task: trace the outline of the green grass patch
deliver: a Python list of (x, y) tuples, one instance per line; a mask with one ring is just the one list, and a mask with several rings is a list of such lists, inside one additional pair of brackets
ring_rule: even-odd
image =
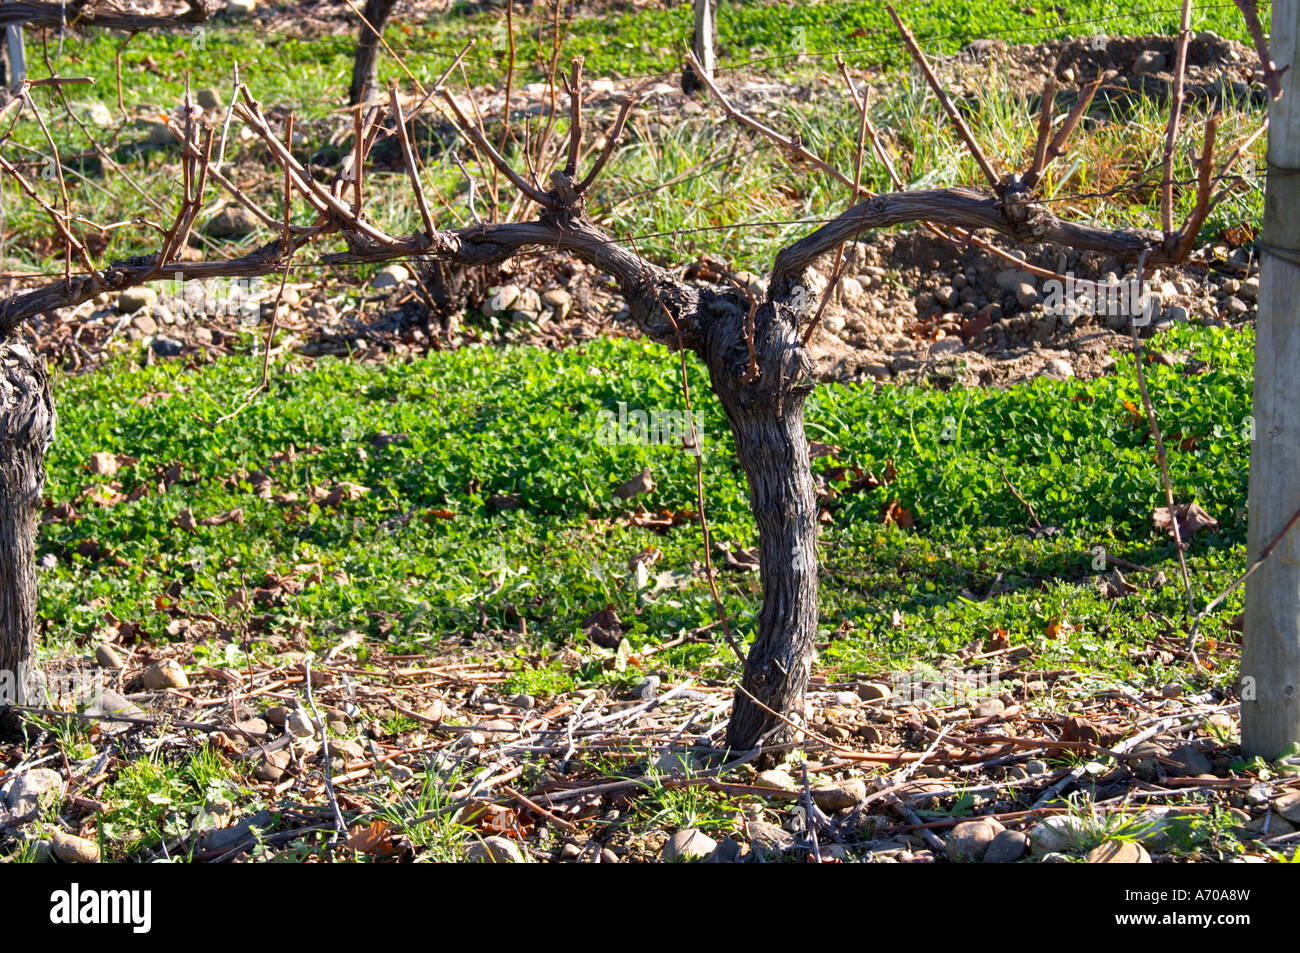
[[(42, 610), (48, 649), (89, 645), (113, 619), (132, 622), (139, 638), (157, 641), (197, 632), (208, 664), (240, 665), (262, 635), (302, 636), (319, 646), (354, 628), (401, 651), (423, 651), (447, 640), (477, 641), (526, 629), (541, 647), (572, 646), (593, 662), (576, 673), (518, 660), (510, 688), (544, 695), (583, 680), (632, 678), (606, 668), (580, 631), (586, 615), (613, 604), (633, 648), (654, 644), (714, 621), (706, 582), (690, 568), (701, 559), (699, 528), (690, 522), (663, 532), (634, 525), (611, 489), (648, 465), (659, 485), (645, 505), (653, 512), (684, 513), (696, 509), (693, 462), (671, 446), (606, 445), (597, 440), (602, 411), (683, 409), (675, 361), (657, 346), (641, 341), (603, 340), (566, 351), (470, 348), (377, 367), (330, 359), (272, 377), (270, 390), (231, 421), (218, 422), (260, 378), (259, 360), (235, 358), (201, 368), (173, 363), (140, 369), (121, 360), (101, 373), (59, 380), (60, 436), (49, 456), (51, 501), (75, 500), (79, 519), (46, 522), (40, 532)], [(808, 405), (809, 436), (844, 448), (815, 467), (897, 468), (893, 483), (839, 498), (821, 540), (823, 662), (838, 671), (873, 671), (935, 659), (998, 629), (1041, 649), (1044, 664), (1067, 664), (1122, 678), (1165, 679), (1158, 662), (1131, 663), (1128, 656), (1179, 615), (1182, 596), (1174, 583), (1114, 601), (1091, 584), (1098, 549), (1174, 573), (1171, 543), (1152, 528), (1151, 511), (1162, 502), (1152, 442), (1136, 413), (1136, 381), (1123, 360), (1118, 375), (1087, 382), (1042, 380), (1003, 391), (822, 386)], [(1222, 526), (1193, 539), (1190, 558), (1203, 593), (1217, 590), (1243, 566), (1251, 336), (1227, 329), (1181, 329), (1162, 338), (1163, 348), (1204, 363), (1147, 369), (1162, 427), (1173, 439), (1170, 464), (1179, 500), (1199, 502)], [(696, 368), (692, 391), (704, 424), (704, 489), (715, 539), (751, 546), (754, 532), (744, 485), (719, 408)], [(756, 574), (724, 572), (721, 592), (742, 639), (751, 633), (760, 598)], [(665, 667), (698, 672), (732, 664), (713, 644), (684, 644), (655, 656)], [(117, 503), (85, 466), (94, 451), (137, 458), (111, 480)], [(1002, 471), (1055, 534), (1035, 536)], [(918, 521), (909, 531), (882, 523), (883, 509), (896, 502)], [(637, 573), (633, 557), (650, 547), (663, 553), (648, 571)], [(179, 465), (184, 477), (160, 493), (166, 471)], [(1239, 595), (1217, 617), (1226, 621), (1239, 607)]]

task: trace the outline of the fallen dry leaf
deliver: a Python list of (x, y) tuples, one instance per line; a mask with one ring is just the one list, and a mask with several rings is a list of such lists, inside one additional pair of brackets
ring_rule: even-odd
[(622, 623), (614, 609), (614, 605), (610, 604), (603, 609), (593, 613), (583, 622), (583, 632), (596, 644), (606, 648), (616, 648), (622, 639)]
[(886, 525), (893, 523), (904, 529), (909, 528), (915, 525), (915, 519), (911, 512), (902, 507), (896, 499), (887, 505), (884, 510), (882, 522)]
[(234, 522), (242, 526), (245, 520), (242, 508), (237, 507), (225, 513), (205, 518), (201, 521), (201, 525), (206, 526), (219, 526), (230, 522)]
[(640, 473), (614, 489), (613, 494), (618, 499), (625, 500), (638, 495), (646, 494), (652, 491), (656, 485), (651, 476), (649, 468), (645, 467)]
[(118, 460), (115, 454), (103, 452), (96, 452), (91, 454), (89, 465), (90, 472), (97, 475), (111, 476), (115, 475), (119, 468)]
[[(1185, 541), (1189, 539), (1197, 532), (1204, 529), (1218, 529), (1219, 523), (1195, 502), (1187, 504), (1176, 504), (1173, 509), (1177, 519), (1180, 538)], [(1172, 532), (1173, 525), (1170, 516), (1170, 510), (1168, 506), (1156, 508), (1153, 514), (1153, 521), (1156, 528)]]
[(367, 826), (354, 829), (345, 843), (348, 848), (363, 853), (370, 854), (378, 852), (389, 841), (392, 830), (392, 824), (384, 820), (376, 820)]

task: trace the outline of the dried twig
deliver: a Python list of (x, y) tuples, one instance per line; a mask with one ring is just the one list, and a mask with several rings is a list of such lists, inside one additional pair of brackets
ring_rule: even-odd
[(324, 721), (321, 718), (313, 697), (311, 673), (311, 657), (309, 653), (304, 659), (304, 690), (307, 702), (312, 714), (315, 729), (320, 735), (322, 747), (322, 757), (324, 764), (324, 782), (329, 803), (335, 821), (335, 833), (332, 837), (331, 842), (347, 832), (347, 826), (341, 814), (332, 778), (330, 742)]
[(1028, 188), (1033, 188), (1037, 183), (1047, 163), (1047, 152), (1051, 135), (1055, 96), (1057, 91), (1056, 77), (1052, 74), (1047, 81), (1042, 96), (1034, 155), (1031, 165), (1022, 178), (1024, 185)]
[[(425, 229), (425, 233), (432, 239), (437, 230), (429, 210), (406, 123), (403, 113), (396, 84), (391, 84), (389, 90), (391, 107), (408, 176)], [(359, 215), (360, 203), (359, 197), (357, 204)]]
[(759, 133), (778, 145), (784, 152), (812, 165), (843, 184), (852, 188), (854, 184), (850, 178), (806, 148), (803, 144), (783, 135), (775, 130), (754, 119), (735, 107), (720, 90), (712, 79), (703, 73), (703, 69), (695, 58), (693, 53), (687, 53), (687, 61), (696, 72), (710, 93), (717, 101), (727, 117)]
[(1246, 20), (1247, 29), (1253, 41), (1263, 69), (1265, 80), (1271, 100), (1276, 101), (1282, 97), (1282, 91), (1280, 79), (1282, 74), (1292, 67), (1290, 63), (1278, 70), (1273, 63), (1265, 31), (1260, 21), (1256, 0), (1234, 0)]
[(569, 82), (570, 108), (570, 130), (567, 162), (565, 168), (565, 174), (571, 181), (577, 172), (577, 165), (580, 154), (583, 133), (582, 118), (582, 110), (583, 102), (581, 85), (582, 81), (583, 60), (581, 56), (573, 57)]
[(971, 131), (956, 109), (946, 91), (933, 70), (911, 31), (897, 13), (892, 5), (887, 3), (885, 7), (900, 33), (902, 38), (947, 115), (991, 186), (998, 188), (1002, 180), (983, 152)]
[(576, 187), (576, 192), (580, 195), (587, 191), (597, 178), (612, 155), (622, 136), (627, 118), (638, 98), (636, 93), (632, 93), (625, 98), (614, 123), (609, 132), (605, 136), (605, 143), (595, 161), (582, 181)]
[(1173, 232), (1173, 161), (1184, 98), (1185, 73), (1187, 48), (1190, 38), (1191, 0), (1182, 0), (1181, 22), (1176, 44), (1173, 87), (1169, 118), (1167, 123), (1164, 152), (1162, 160), (1161, 205), (1162, 226), (1166, 236)]
[(1194, 620), (1186, 642), (1187, 651), (1194, 652), (1195, 643), (1201, 624), (1226, 598), (1249, 578), (1273, 553), (1284, 538), (1300, 519), (1300, 509), (1297, 509), (1283, 525), (1279, 531), (1261, 551), (1245, 572), (1232, 582), (1197, 614)]

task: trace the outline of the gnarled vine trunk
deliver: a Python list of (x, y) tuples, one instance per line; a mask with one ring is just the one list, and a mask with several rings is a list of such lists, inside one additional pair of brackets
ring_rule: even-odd
[(377, 69), (380, 38), (397, 0), (367, 0), (363, 12), (365, 20), (361, 25), (357, 46), (355, 50), (352, 78), (349, 93), (349, 104), (354, 106), (372, 99), (378, 89)]
[(817, 505), (803, 418), (804, 399), (812, 391), (811, 363), (797, 333), (799, 316), (782, 301), (769, 301), (755, 314), (754, 349), (756, 379), (747, 373), (749, 357), (741, 318), (708, 324), (702, 354), (709, 365), (712, 385), (724, 408), (734, 436), (738, 458), (747, 477), (758, 534), (762, 601), (754, 641), (748, 653), (727, 733), (728, 744), (737, 750), (791, 739), (794, 730), (786, 720), (801, 717), (817, 628)]
[(39, 700), (34, 655), (37, 614), (37, 591), (35, 565), (35, 535), (45, 478), (44, 454), (53, 437), (55, 418), (49, 378), (43, 361), (22, 344), (0, 344), (0, 693), (0, 708), (9, 703), (26, 704)]

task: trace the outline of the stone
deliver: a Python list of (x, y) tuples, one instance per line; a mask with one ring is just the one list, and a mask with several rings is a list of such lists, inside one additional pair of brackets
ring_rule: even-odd
[(1028, 848), (1028, 837), (1020, 831), (1004, 830), (997, 834), (989, 844), (983, 855), (982, 863), (1012, 863), (1023, 857)]
[(1034, 287), (1034, 279), (1031, 273), (1017, 269), (1005, 269), (998, 272), (995, 277), (995, 283), (998, 288), (1004, 291), (1013, 292), (1023, 283)]
[(56, 831), (50, 838), (52, 852), (57, 859), (66, 863), (98, 863), (100, 859), (100, 852), (97, 842), (62, 832)]
[(754, 782), (755, 786), (787, 791), (794, 791), (798, 789), (795, 781), (787, 771), (780, 769), (769, 769), (758, 774)]
[[(110, 715), (129, 718), (146, 718), (148, 713), (113, 689), (105, 687), (92, 698), (86, 708), (86, 714)], [(130, 723), (105, 721), (100, 724), (100, 731), (111, 735), (131, 729)]]
[(1047, 362), (1044, 368), (1044, 375), (1058, 379), (1068, 379), (1074, 377), (1074, 370), (1069, 360), (1062, 358), (1055, 358)]
[(220, 94), (215, 90), (211, 88), (200, 88), (195, 95), (195, 101), (199, 107), (205, 110), (210, 110), (220, 108), (222, 104)]
[(159, 326), (152, 316), (143, 311), (131, 319), (131, 326), (141, 334), (147, 335), (159, 333)]
[(1034, 826), (1029, 833), (1030, 853), (1037, 856), (1069, 849), (1083, 833), (1076, 825), (1073, 819), (1065, 815), (1053, 815)]
[(237, 17), (250, 16), (255, 12), (257, 4), (257, 0), (226, 0), (225, 11), (233, 17)]
[(519, 286), (510, 284), (490, 289), (489, 297), (483, 302), (480, 309), (483, 315), (488, 318), (497, 317), (512, 310), (521, 293)]
[(366, 755), (365, 749), (359, 742), (347, 739), (335, 739), (330, 741), (331, 758), (336, 758), (345, 765), (356, 761), (364, 760)]
[(751, 849), (765, 853), (778, 853), (783, 849), (794, 844), (794, 836), (779, 826), (763, 820), (754, 820), (746, 822), (746, 831), (749, 838)]
[(1179, 839), (1185, 839), (1191, 835), (1191, 830), (1197, 816), (1179, 812), (1175, 809), (1167, 807), (1151, 807), (1131, 817), (1131, 828), (1134, 832), (1136, 841), (1153, 847), (1162, 846), (1168, 842), (1170, 832), (1175, 832)]
[(561, 289), (551, 289), (542, 293), (540, 297), (541, 305), (553, 313), (557, 320), (563, 320), (569, 313), (572, 302), (572, 297), (568, 291)]
[(169, 146), (177, 142), (166, 122), (155, 122), (147, 125), (147, 138), (148, 144), (157, 147), (164, 147)]
[(262, 224), (254, 214), (241, 206), (229, 205), (220, 210), (206, 225), (205, 232), (213, 238), (241, 238), (257, 230)]
[(370, 282), (371, 288), (378, 291), (392, 289), (404, 285), (411, 277), (409, 270), (401, 265), (397, 264), (391, 264), (376, 272)]
[(96, 647), (95, 654), (97, 664), (102, 668), (117, 671), (122, 670), (125, 666), (125, 662), (116, 648), (109, 644), (103, 643)]
[(959, 302), (959, 297), (958, 290), (951, 285), (944, 285), (935, 292), (935, 297), (938, 303), (947, 308), (953, 308), (957, 306)]
[(1224, 304), (1225, 309), (1232, 317), (1242, 317), (1250, 312), (1250, 307), (1240, 298), (1234, 295), (1228, 297)]
[(818, 808), (828, 813), (832, 813), (852, 807), (865, 800), (867, 793), (865, 782), (859, 778), (850, 778), (821, 787), (815, 787), (811, 789), (813, 799)]
[(1039, 303), (1040, 299), (1039, 293), (1033, 284), (1027, 281), (1020, 281), (1013, 290), (1018, 303), (1023, 309), (1028, 309)]
[(1198, 775), (1212, 773), (1213, 767), (1209, 758), (1193, 745), (1185, 744), (1177, 747), (1168, 754), (1165, 768), (1171, 775), (1183, 777), (1194, 777)]
[(1159, 73), (1165, 69), (1166, 63), (1166, 57), (1160, 52), (1153, 50), (1147, 50), (1138, 55), (1134, 61), (1132, 69), (1135, 76)]
[(858, 686), (858, 695), (864, 702), (880, 704), (886, 703), (891, 696), (891, 690), (889, 686), (883, 683), (873, 682), (867, 682)]
[(936, 341), (931, 344), (928, 351), (929, 355), (932, 359), (952, 355), (964, 350), (964, 346), (960, 338), (954, 337), (945, 337)]
[(465, 855), (465, 861), (472, 863), (524, 863), (524, 857), (518, 845), (513, 841), (504, 837), (495, 835), (485, 838), (470, 846)]
[(175, 659), (163, 659), (153, 664), (147, 668), (142, 677), (142, 685), (146, 690), (185, 689), (189, 687), (188, 679), (181, 665)]
[(34, 812), (40, 809), (57, 805), (62, 798), (64, 789), (63, 779), (58, 772), (47, 768), (33, 768), (22, 773), (5, 785), (6, 790), (4, 802), (11, 813), (20, 817)]
[(1294, 833), (1297, 829), (1296, 825), (1276, 813), (1270, 811), (1240, 825), (1240, 829), (1246, 832), (1272, 837)]
[(104, 127), (113, 125), (115, 119), (113, 114), (109, 108), (101, 102), (96, 101), (86, 104), (82, 109), (83, 120), (95, 126)]
[(974, 713), (974, 718), (985, 718), (994, 717), (1001, 714), (1005, 709), (1005, 705), (1000, 698), (988, 698), (980, 702), (976, 707)]
[(841, 301), (848, 302), (852, 302), (858, 299), (863, 295), (864, 291), (862, 284), (855, 278), (850, 276), (845, 276), (840, 279), (840, 288), (839, 292)]
[(277, 705), (269, 708), (264, 712), (264, 719), (271, 725), (278, 727), (283, 727), (290, 713), (290, 709), (282, 705)]
[(117, 305), (117, 310), (122, 313), (132, 313), (153, 307), (158, 302), (158, 296), (155, 290), (147, 286), (142, 285), (123, 290), (118, 296)]
[(300, 709), (294, 709), (289, 712), (284, 723), (285, 729), (296, 738), (309, 738), (315, 735), (315, 728), (307, 714)]
[(1025, 763), (1024, 767), (1029, 776), (1033, 776), (1045, 774), (1050, 771), (1050, 767), (1044, 760), (1038, 759), (1031, 759)]
[(1238, 294), (1241, 298), (1249, 301), (1253, 301), (1257, 300), (1259, 292), (1259, 278), (1256, 276), (1252, 276), (1241, 283)]
[[(262, 735), (269, 734), (269, 725), (264, 719), (256, 717), (235, 722), (234, 727), (243, 732)], [(236, 740), (247, 737), (239, 732), (228, 732), (228, 734)]]
[(1268, 803), (1272, 798), (1272, 788), (1270, 784), (1263, 782), (1256, 782), (1249, 787), (1245, 793), (1244, 800), (1246, 804), (1254, 806), (1262, 806)]
[(718, 845), (708, 857), (708, 863), (741, 863), (745, 850), (744, 845), (732, 837), (728, 836), (718, 843)]
[(253, 774), (256, 779), (269, 783), (276, 783), (281, 779), (291, 760), (290, 751), (282, 750), (270, 752), (256, 765)]
[(990, 817), (961, 822), (956, 825), (948, 835), (945, 846), (950, 860), (957, 862), (975, 862), (980, 860), (994, 839), (1004, 830), (1003, 825)]
[(173, 337), (162, 335), (156, 335), (151, 344), (151, 350), (160, 357), (175, 357), (183, 353), (185, 346), (183, 342)]
[(1086, 857), (1087, 863), (1151, 863), (1151, 857), (1145, 848), (1140, 844), (1127, 841), (1108, 841), (1089, 851)]
[(1291, 823), (1300, 824), (1300, 791), (1279, 796), (1273, 803), (1273, 809), (1282, 817)]
[(218, 799), (209, 799), (204, 805), (196, 817), (194, 824), (194, 830), (199, 833), (203, 833), (219, 829), (228, 825), (233, 815), (233, 807), (229, 802)]

